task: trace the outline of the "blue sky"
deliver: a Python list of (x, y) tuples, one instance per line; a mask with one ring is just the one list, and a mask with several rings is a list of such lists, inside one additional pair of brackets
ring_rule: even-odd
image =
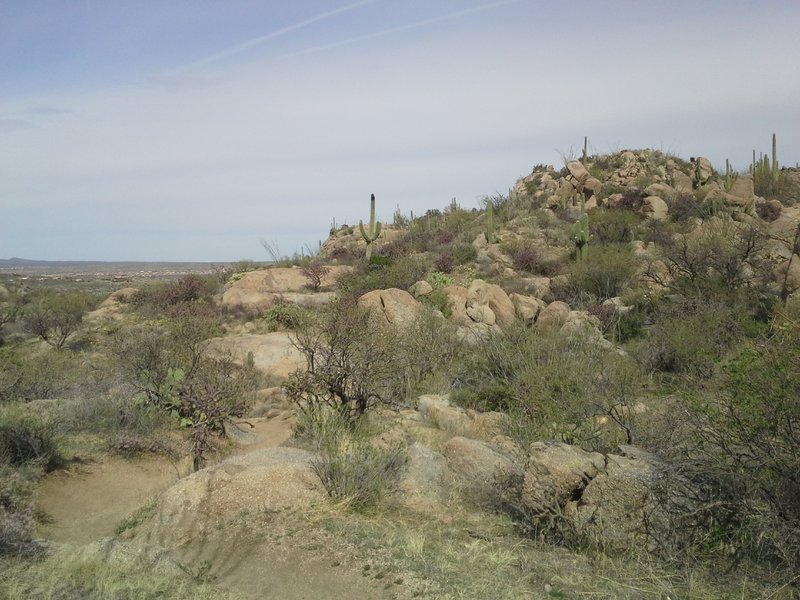
[(651, 147), (685, 156), (704, 155), (720, 166), (728, 157), (737, 168), (746, 168), (753, 148), (768, 151), (772, 132), (778, 135), (780, 160), (793, 164), (800, 160), (800, 3), (794, 0), (658, 2), (606, 0), (551, 2), (528, 0), (349, 0), (279, 2), (263, 0), (0, 0), (0, 256), (56, 260), (177, 260), (220, 261), (268, 258), (257, 240), (265, 237), (287, 254), (325, 238), (332, 220), (353, 223), (368, 217), (370, 192), (377, 194), (379, 218), (388, 222), (397, 206), (406, 214), (446, 206), (454, 196), (464, 207), (477, 207), (482, 196), (506, 190), (536, 163), (558, 164), (588, 136), (594, 152)]

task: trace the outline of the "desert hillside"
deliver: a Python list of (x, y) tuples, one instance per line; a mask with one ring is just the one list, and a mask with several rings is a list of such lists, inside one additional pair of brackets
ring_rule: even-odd
[(274, 258), (269, 266), (243, 260), (209, 274), (117, 283), (111, 296), (93, 294), (91, 280), (62, 291), (15, 272), (0, 281), (0, 598), (39, 598), (796, 598), (800, 586), (800, 169), (780, 167), (775, 155), (757, 157), (743, 173), (700, 156), (683, 158), (644, 148), (594, 156), (585, 151), (557, 165), (539, 165), (476, 208), (451, 203), (416, 215), (396, 210), (390, 222), (381, 222), (381, 190), (365, 192), (363, 222), (335, 226), (316, 253)]

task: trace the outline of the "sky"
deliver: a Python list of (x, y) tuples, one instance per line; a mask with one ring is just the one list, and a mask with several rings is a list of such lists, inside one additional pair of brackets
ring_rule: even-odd
[(378, 218), (389, 223), (396, 209), (407, 215), (447, 206), (454, 197), (463, 208), (479, 207), (482, 197), (505, 191), (540, 162), (562, 166), (564, 156), (579, 155), (586, 135), (591, 153), (649, 147), (687, 157), (701, 155), (722, 167), (727, 157), (737, 169), (747, 169), (753, 150), (770, 151), (772, 133), (777, 133), (779, 162), (793, 165), (800, 160), (800, 3), (796, 0), (662, 0), (563, 0), (0, 0), (0, 256), (47, 260), (222, 261), (270, 259), (258, 240), (266, 239), (287, 256), (326, 238), (331, 225), (368, 220), (370, 193), (376, 194)]

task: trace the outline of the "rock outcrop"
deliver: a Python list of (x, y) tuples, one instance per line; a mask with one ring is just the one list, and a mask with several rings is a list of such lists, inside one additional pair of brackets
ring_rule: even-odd
[(367, 309), (377, 317), (377, 322), (386, 325), (392, 325), (398, 327), (408, 327), (422, 313), (422, 305), (411, 294), (403, 290), (394, 288), (383, 290), (374, 290), (361, 296), (358, 301), (358, 306)]

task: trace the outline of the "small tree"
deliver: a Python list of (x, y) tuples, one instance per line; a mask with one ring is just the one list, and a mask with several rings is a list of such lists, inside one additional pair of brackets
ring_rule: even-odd
[(71, 335), (79, 329), (83, 317), (90, 305), (88, 297), (82, 293), (68, 293), (60, 294), (52, 292), (42, 292), (28, 304), (22, 318), (23, 327), (30, 333), (39, 337), (56, 349), (61, 349)]
[(209, 356), (207, 339), (214, 331), (213, 324), (197, 318), (183, 318), (171, 324), (170, 330), (154, 325), (142, 325), (122, 331), (114, 344), (114, 351), (120, 361), (126, 379), (146, 401), (180, 420), (181, 425), (189, 428), (194, 470), (202, 469), (214, 436), (222, 438), (226, 436), (226, 425), (238, 427), (238, 421), (245, 413), (259, 382), (251, 356), (243, 367), (236, 365), (230, 356)]
[(330, 268), (317, 262), (311, 261), (300, 266), (301, 271), (308, 281), (308, 285), (312, 290), (317, 291), (320, 289), (322, 282), (326, 275), (330, 272)]
[(326, 406), (335, 409), (346, 419), (351, 420), (363, 414), (373, 405), (391, 402), (392, 384), (402, 369), (394, 360), (392, 340), (396, 335), (390, 330), (370, 327), (370, 314), (357, 306), (353, 298), (334, 303), (317, 322), (310, 321), (297, 332), (295, 345), (306, 357), (307, 369), (294, 372), (283, 386), (288, 396), (306, 414), (314, 413)]

